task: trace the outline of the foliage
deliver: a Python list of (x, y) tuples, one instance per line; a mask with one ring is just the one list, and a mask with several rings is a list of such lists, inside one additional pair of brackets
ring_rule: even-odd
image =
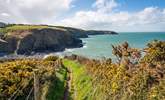
[[(57, 79), (56, 74), (55, 76), (57, 69), (58, 71), (60, 65), (57, 65), (57, 62), (52, 61), (48, 61), (33, 59), (19, 59), (21, 60), (6, 61), (2, 61), (4, 62), (0, 63), (0, 98), (2, 99), (6, 99), (12, 96), (17, 89), (19, 89), (19, 93), (16, 94), (18, 100), (20, 97), (21, 99), (25, 98), (28, 94), (30, 90), (33, 86), (33, 77), (34, 71), (38, 70), (37, 75), (39, 79), (40, 83), (40, 89), (44, 88), (45, 84), (50, 83)], [(19, 88), (20, 86), (20, 90)]]
[[(61, 67), (56, 73), (56, 77), (58, 77), (54, 80), (51, 81), (53, 82), (48, 82), (50, 83), (46, 84), (45, 88), (46, 86), (46, 90), (44, 89), (43, 88), (44, 93), (47, 89), (46, 100), (62, 100), (63, 98), (64, 93), (66, 86), (65, 87), (66, 83), (67, 77), (66, 79), (67, 75), (67, 71), (65, 67)], [(43, 100), (45, 100), (44, 98)]]
[(145, 48), (146, 55), (144, 57), (142, 61), (145, 62), (151, 63), (165, 61), (165, 42), (156, 40), (150, 43), (149, 42), (147, 46), (149, 47)]
[(95, 87), (94, 97), (98, 97), (93, 100), (147, 100), (164, 100), (165, 98), (165, 87), (164, 89), (165, 82), (164, 84), (165, 76), (165, 52), (164, 48), (165, 46), (165, 42), (161, 41), (155, 41), (150, 43), (146, 49), (145, 48), (146, 52), (142, 58), (141, 55), (141, 51), (137, 49), (129, 47), (128, 43), (125, 43), (121, 45), (117, 46), (113, 46), (113, 52), (119, 60), (119, 62), (117, 63), (112, 63), (111, 60), (98, 61), (94, 60), (89, 60), (85, 67), (90, 75), (92, 76), (92, 80)]
[(126, 42), (125, 42), (122, 44), (117, 46), (113, 46), (112, 44), (113, 51), (111, 52), (117, 57), (119, 62), (121, 62), (122, 59), (127, 59), (129, 62), (131, 60), (137, 62), (141, 56), (141, 53), (138, 49), (129, 47), (129, 44)]
[[(38, 68), (41, 84), (42, 96), (41, 94), (42, 99), (52, 100), (56, 99), (57, 100), (61, 100), (63, 96), (66, 87), (67, 77), (71, 75), (71, 84), (69, 92), (70, 92), (70, 99), (77, 100), (164, 100), (165, 98), (165, 41), (154, 41), (150, 43), (144, 50), (140, 50), (135, 48), (131, 48), (127, 42), (118, 46), (113, 46), (113, 54), (118, 58), (118, 62), (114, 62), (110, 59), (98, 60), (94, 60), (81, 57), (73, 55), (71, 58), (67, 57), (61, 61), (61, 59), (56, 59), (59, 57), (53, 57), (51, 56), (44, 59), (45, 60), (28, 59), (8, 61), (3, 61), (0, 64), (0, 98), (5, 99), (11, 96), (17, 89), (17, 87), (21, 86), (25, 88), (18, 94), (17, 94), (19, 98), (27, 95), (26, 91), (30, 89), (33, 85), (33, 81), (29, 81), (33, 75), (33, 70)], [(143, 54), (143, 56), (140, 55)]]
[(54, 56), (48, 56), (43, 59), (46, 61), (55, 61), (60, 57)]
[(46, 25), (31, 25), (17, 24), (11, 24), (10, 26), (10, 24), (4, 28), (0, 28), (0, 33), (5, 33), (17, 31), (21, 30), (22, 31), (30, 30), (37, 29), (48, 28), (48, 26)]

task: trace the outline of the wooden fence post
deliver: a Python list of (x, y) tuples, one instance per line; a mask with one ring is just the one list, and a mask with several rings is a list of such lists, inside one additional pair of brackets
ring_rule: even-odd
[(40, 70), (37, 69), (33, 70), (34, 76), (34, 100), (40, 100), (40, 96), (39, 87), (39, 78), (38, 73), (39, 75), (39, 71)]

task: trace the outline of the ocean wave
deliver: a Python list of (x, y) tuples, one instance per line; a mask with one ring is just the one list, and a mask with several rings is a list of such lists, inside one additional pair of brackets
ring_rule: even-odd
[(75, 50), (73, 49), (65, 49), (66, 52), (73, 52)]
[(87, 48), (87, 45), (84, 45), (83, 48)]

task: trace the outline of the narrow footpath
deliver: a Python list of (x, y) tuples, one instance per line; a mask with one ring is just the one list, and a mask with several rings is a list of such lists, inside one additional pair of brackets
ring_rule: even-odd
[(65, 88), (63, 100), (69, 100), (70, 95), (69, 97), (70, 93), (71, 85), (72, 75), (70, 70), (69, 69), (67, 70), (68, 74), (67, 77), (66, 88)]

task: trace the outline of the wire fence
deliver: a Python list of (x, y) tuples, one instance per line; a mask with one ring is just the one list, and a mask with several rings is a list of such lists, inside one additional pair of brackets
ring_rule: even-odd
[[(18, 94), (22, 92), (26, 87), (27, 86), (31, 84), (29, 83), (33, 80), (34, 81), (34, 76), (30, 78), (28, 82), (26, 82), (21, 85), (21, 81), (18, 85), (19, 86), (18, 89), (7, 99), (10, 100), (16, 100), (18, 98)], [(33, 85), (29, 92), (28, 91), (27, 96), (23, 96), (27, 98), (24, 100), (30, 100), (30, 98), (34, 98), (35, 97), (31, 96), (34, 91), (34, 88), (35, 84), (34, 86), (35, 82), (34, 83), (33, 81)], [(36, 77), (35, 76), (35, 78), (36, 78)]]
[[(40, 91), (40, 85), (43, 83), (40, 83), (41, 79), (41, 77), (43, 74), (42, 72), (42, 75), (39, 71), (39, 69), (33, 69), (33, 74), (30, 78), (29, 76), (28, 82), (26, 81), (19, 82), (17, 85), (18, 87), (16, 91), (15, 89), (15, 92), (7, 99), (10, 100), (15, 100), (19, 98), (20, 97), (19, 94), (20, 93), (24, 91), (25, 91), (23, 98), (26, 98), (23, 100), (40, 100), (40, 93), (39, 89)], [(57, 65), (53, 65), (55, 66), (60, 65), (62, 64), (60, 60), (57, 64)], [(28, 87), (29, 86), (31, 87)]]
[(32, 87), (27, 97), (26, 96), (26, 100), (29, 100), (30, 96), (31, 96), (34, 89), (34, 87)]

